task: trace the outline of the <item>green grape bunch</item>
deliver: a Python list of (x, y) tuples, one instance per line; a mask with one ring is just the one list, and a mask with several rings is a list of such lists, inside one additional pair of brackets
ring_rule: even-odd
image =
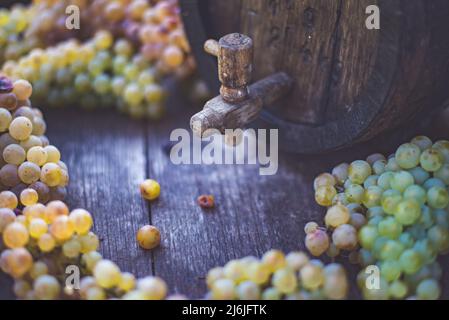
[[(395, 153), (387, 158), (380, 154), (373, 154), (366, 159), (338, 165), (329, 173), (320, 174), (314, 181), (315, 199), (319, 205), (327, 207), (327, 212), (324, 218), (325, 227), (320, 227), (316, 222), (309, 222), (306, 226), (306, 246), (313, 256), (320, 256), (325, 253), (333, 258), (344, 252), (349, 252), (350, 261), (358, 264), (363, 268), (360, 273), (358, 282), (363, 296), (368, 299), (438, 299), (441, 293), (441, 268), (436, 260), (439, 255), (449, 253), (449, 141), (443, 140), (435, 142), (425, 136), (419, 136), (398, 147)], [(380, 290), (368, 289), (365, 284), (366, 268), (376, 266), (380, 272)]]

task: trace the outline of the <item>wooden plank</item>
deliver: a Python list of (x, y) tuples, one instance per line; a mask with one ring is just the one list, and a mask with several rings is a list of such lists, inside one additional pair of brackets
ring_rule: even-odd
[(45, 110), (48, 127), (48, 135), (51, 142), (60, 148), (63, 160), (68, 164), (71, 182), (69, 186), (67, 201), (71, 208), (81, 207), (86, 209), (93, 214), (95, 225), (94, 229), (101, 239), (101, 251), (104, 257), (114, 261), (124, 270), (143, 276), (151, 273), (151, 253), (140, 249), (135, 239), (138, 228), (149, 222), (149, 214), (147, 206), (140, 195), (138, 185), (145, 177), (145, 149), (144, 124), (119, 114), (114, 110), (99, 110), (91, 112), (84, 110), (67, 108), (62, 110)]

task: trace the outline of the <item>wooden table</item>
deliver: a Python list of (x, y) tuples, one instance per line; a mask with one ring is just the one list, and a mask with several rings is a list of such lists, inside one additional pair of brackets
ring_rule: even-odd
[[(168, 115), (158, 123), (133, 120), (110, 109), (88, 111), (77, 108), (54, 109), (45, 111), (50, 141), (60, 148), (64, 160), (69, 167), (71, 181), (67, 201), (71, 208), (80, 207), (85, 208), (93, 214), (95, 221), (95, 230), (101, 238), (101, 251), (105, 257), (113, 260), (124, 270), (132, 272), (139, 276), (154, 274), (166, 279), (171, 293), (183, 293), (193, 298), (201, 298), (206, 291), (204, 276), (211, 267), (222, 265), (232, 259), (251, 255), (260, 256), (269, 249), (276, 248), (287, 251), (304, 249), (304, 224), (311, 220), (322, 221), (325, 211), (314, 202), (312, 183), (315, 176), (341, 162), (362, 158), (374, 152), (391, 152), (398, 143), (394, 138), (382, 139), (348, 150), (320, 156), (298, 156), (281, 153), (278, 173), (273, 176), (259, 176), (257, 167), (237, 165), (208, 166), (172, 164), (168, 156), (169, 134), (174, 128), (187, 127), (189, 118), (200, 106), (190, 106), (175, 89), (170, 95)], [(158, 227), (162, 234), (162, 245), (154, 251), (145, 251), (139, 248), (135, 240), (136, 232), (140, 226), (150, 223)], [(138, 187), (139, 183), (149, 177), (158, 180), (163, 188), (160, 199), (150, 205), (141, 198)], [(448, 121), (441, 117), (423, 132), (435, 138), (449, 137)], [(202, 211), (196, 203), (196, 197), (203, 193), (214, 194), (218, 206), (212, 211)], [(2, 275), (0, 279), (0, 298), (12, 298), (11, 280)], [(348, 265), (353, 287), (351, 297), (358, 298), (354, 282), (357, 267)], [(445, 282), (446, 297), (449, 291), (449, 281)], [(449, 276), (447, 266), (445, 276)]]

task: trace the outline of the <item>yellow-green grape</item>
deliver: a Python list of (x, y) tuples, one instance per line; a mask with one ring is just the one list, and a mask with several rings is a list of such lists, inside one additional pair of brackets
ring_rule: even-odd
[(309, 222), (305, 225), (304, 230), (306, 234), (308, 234), (314, 232), (318, 229), (319, 226), (318, 225), (316, 222)]
[(64, 243), (62, 247), (62, 251), (64, 255), (65, 256), (69, 258), (74, 258), (78, 257), (81, 252), (81, 245), (77, 238), (72, 238)]
[(404, 299), (406, 296), (409, 290), (406, 283), (400, 280), (396, 280), (389, 285), (388, 292), (389, 296), (390, 296), (395, 299)]
[(26, 161), (19, 166), (18, 171), (18, 175), (21, 181), (26, 184), (33, 184), (33, 183), (38, 181), (42, 173), (40, 167), (36, 164), (32, 162)]
[(316, 191), (319, 187), (324, 186), (335, 186), (336, 182), (336, 180), (334, 176), (328, 173), (323, 173), (321, 174), (315, 178), (314, 183), (314, 190)]
[(54, 187), (59, 185), (61, 181), (61, 175), (62, 177), (61, 169), (56, 163), (48, 162), (42, 168), (40, 177), (41, 181), (48, 185), (50, 187)]
[(148, 84), (145, 86), (144, 93), (145, 100), (149, 103), (158, 103), (162, 101), (164, 97), (164, 92), (161, 86), (153, 83), (152, 84)]
[(33, 218), (30, 222), (28, 227), (29, 233), (32, 238), (39, 239), (42, 235), (46, 234), (48, 230), (48, 226), (46, 222), (42, 219), (38, 218)]
[(82, 255), (82, 263), (86, 266), (88, 270), (92, 272), (93, 271), (95, 266), (98, 262), (102, 260), (102, 256), (99, 252), (95, 251), (91, 251)]
[(36, 279), (40, 276), (47, 274), (48, 274), (48, 267), (44, 262), (40, 261), (36, 261), (33, 265), (29, 273), (32, 279)]
[(262, 292), (262, 300), (280, 300), (282, 296), (282, 295), (277, 289), (273, 287), (269, 287)]
[(23, 141), (20, 141), (20, 144), (25, 151), (27, 152), (33, 147), (40, 146), (41, 148), (42, 144), (42, 140), (39, 137), (34, 135), (29, 135), (31, 136), (27, 139)]
[(151, 300), (161, 300), (165, 298), (167, 294), (168, 289), (166, 283), (159, 277), (150, 276), (137, 280), (137, 286), (138, 290), (142, 292), (146, 299)]
[(381, 201), (381, 198), (383, 193), (383, 189), (377, 186), (371, 186), (366, 189), (365, 190), (362, 203), (363, 203), (365, 207), (369, 208), (379, 206)]
[(99, 246), (99, 240), (97, 235), (92, 232), (89, 232), (89, 233), (79, 236), (78, 239), (80, 243), (81, 247), (81, 253), (88, 253), (97, 250)]
[(158, 182), (154, 180), (150, 179), (147, 179), (140, 184), (140, 191), (142, 196), (146, 199), (151, 201), (156, 199), (159, 197), (160, 193), (160, 186)]
[(402, 145), (397, 149), (395, 156), (396, 162), (402, 169), (411, 169), (415, 167), (419, 164), (420, 160), (421, 152), (420, 147), (415, 144), (411, 143), (407, 143)]
[(114, 51), (118, 56), (122, 56), (129, 57), (131, 56), (133, 52), (133, 48), (131, 44), (128, 40), (124, 39), (119, 39), (115, 42), (114, 47)]
[(232, 300), (235, 298), (236, 294), (235, 289), (235, 285), (233, 281), (229, 279), (219, 279), (213, 283), (211, 289), (211, 293), (212, 299), (217, 300)]
[(269, 267), (269, 271), (273, 272), (286, 266), (286, 261), (284, 253), (278, 250), (274, 249), (268, 251), (263, 255), (262, 259), (262, 263)]
[(231, 260), (225, 265), (223, 269), (225, 277), (232, 280), (236, 283), (238, 283), (244, 280), (246, 276), (245, 271), (245, 267), (243, 263), (239, 260)]
[(362, 203), (365, 190), (361, 185), (355, 184), (351, 184), (346, 188), (345, 193), (346, 198), (349, 203)]
[(408, 187), (414, 184), (414, 180), (413, 175), (406, 171), (399, 171), (394, 173), (390, 181), (391, 188), (396, 190), (400, 192), (404, 192)]
[(136, 280), (133, 274), (126, 272), (125, 272), (121, 274), (121, 278), (119, 283), (118, 286), (119, 289), (125, 292), (128, 292), (134, 289), (136, 284)]
[(20, 278), (26, 274), (31, 268), (33, 264), (33, 258), (27, 249), (21, 247), (17, 248), (7, 251), (2, 252), (4, 253), (7, 252), (5, 265), (6, 263), (6, 270), (8, 274), (15, 278)]
[(300, 276), (300, 282), (302, 286), (303, 287), (308, 290), (314, 290), (318, 288), (324, 284), (325, 279), (323, 270), (320, 266), (310, 263), (309, 263), (303, 267), (299, 272)]
[(24, 80), (18, 80), (14, 82), (14, 84), (13, 93), (17, 96), (18, 100), (26, 100), (30, 98), (32, 94), (32, 86), (28, 81)]
[(50, 227), (50, 232), (52, 236), (56, 239), (60, 241), (64, 241), (70, 239), (74, 233), (74, 227), (72, 221), (66, 216), (59, 216), (55, 218)]
[(24, 189), (20, 194), (20, 202), (25, 206), (29, 206), (37, 203), (38, 201), (38, 194), (34, 189), (28, 188), (26, 189)]
[(35, 116), (32, 120), (33, 127), (32, 134), (38, 136), (44, 135), (47, 129), (45, 121), (40, 117)]
[(37, 218), (43, 219), (45, 214), (45, 207), (43, 204), (39, 203), (36, 204), (28, 206), (23, 209), (23, 216), (26, 217), (28, 224), (32, 219)]
[(441, 289), (439, 283), (434, 279), (426, 279), (422, 281), (421, 281), (416, 289), (417, 296), (419, 299), (426, 300), (436, 300), (440, 297), (441, 293)]
[(72, 222), (74, 226), (75, 230), (78, 234), (83, 235), (89, 232), (92, 226), (93, 222), (91, 214), (87, 211), (83, 209), (77, 209), (75, 210), (74, 210), (70, 213), (69, 218)]
[(11, 137), (17, 140), (21, 141), (25, 140), (29, 138), (32, 132), (33, 128), (32, 123), (28, 118), (22, 116), (16, 118), (11, 121), (9, 128), (9, 133)]
[(10, 112), (8, 110), (4, 108), (0, 108), (0, 132), (4, 132), (7, 131), (12, 120), (12, 116)]
[[(154, 71), (153, 71), (150, 69), (146, 69), (140, 73), (138, 79), (138, 83), (143, 86), (145, 86), (150, 85), (154, 83), (155, 79)], [(148, 102), (150, 102), (149, 100)]]
[(437, 209), (442, 209), (446, 208), (449, 204), (449, 194), (447, 190), (445, 188), (436, 186), (429, 189), (427, 193), (427, 197), (428, 203), (432, 208)]
[(47, 252), (51, 252), (55, 247), (56, 246), (56, 242), (52, 235), (46, 233), (42, 235), (41, 235), (38, 240), (38, 246), (41, 251), (45, 253)]
[(343, 205), (339, 204), (338, 204), (329, 208), (325, 216), (325, 222), (326, 226), (333, 228), (335, 228), (339, 226), (340, 225), (348, 223), (350, 219), (350, 213), (347, 207)]
[(64, 202), (57, 200), (49, 202), (45, 208), (44, 213), (44, 219), (45, 219), (47, 223), (51, 224), (57, 217), (62, 216), (68, 216), (69, 214), (69, 210), (67, 206)]
[(48, 155), (47, 156), (47, 151), (41, 146), (35, 146), (31, 148), (30, 148), (27, 153), (27, 160), (39, 166), (43, 166), (47, 161)]
[(44, 149), (47, 154), (47, 163), (57, 163), (60, 161), (61, 157), (60, 151), (54, 146), (50, 145), (48, 147), (47, 145)]
[(439, 170), (444, 163), (444, 158), (441, 152), (436, 148), (432, 148), (425, 150), (421, 155), (420, 159), (420, 163), (422, 168), (429, 172), (434, 172)]
[(3, 158), (5, 162), (11, 164), (15, 165), (19, 165), (23, 162), (25, 161), (26, 155), (25, 151), (20, 145), (16, 144), (12, 144), (7, 146), (7, 147), (3, 149)]
[(332, 236), (332, 240), (334, 244), (338, 249), (343, 250), (351, 250), (355, 249), (358, 243), (357, 238), (357, 231), (352, 225), (348, 224), (344, 224), (339, 226), (333, 231)]
[(103, 73), (97, 76), (96, 76), (93, 82), (93, 87), (96, 93), (100, 95), (104, 95), (108, 93), (110, 90), (110, 80), (109, 76)]
[(322, 206), (328, 206), (332, 205), (332, 201), (334, 197), (335, 197), (337, 193), (335, 188), (332, 186), (327, 185), (325, 186), (318, 187), (315, 193), (315, 199), (318, 204)]
[(276, 271), (273, 275), (272, 281), (272, 285), (280, 292), (284, 294), (288, 294), (293, 293), (296, 289), (298, 285), (298, 282), (295, 274), (291, 269), (287, 268), (283, 268)]
[(127, 104), (134, 107), (139, 106), (142, 102), (144, 97), (143, 93), (141, 89), (137, 84), (133, 83), (126, 85), (123, 95), (123, 97)]
[(7, 226), (4, 230), (3, 235), (3, 241), (5, 245), (9, 248), (17, 248), (24, 247), (28, 243), (29, 239), (29, 234), (27, 228), (22, 224), (17, 222), (13, 222)]
[(220, 279), (221, 279), (225, 278), (224, 271), (222, 267), (216, 267), (209, 270), (206, 276), (206, 283), (209, 289), (211, 289), (214, 282)]
[(112, 79), (111, 86), (112, 90), (115, 95), (120, 96), (122, 95), (125, 89), (126, 85), (126, 81), (123, 77), (117, 76)]
[(289, 268), (295, 271), (299, 271), (304, 265), (306, 265), (309, 261), (308, 255), (303, 252), (298, 252), (294, 251), (287, 254), (286, 259), (286, 263)]
[[(265, 283), (269, 280), (270, 275), (270, 271), (269, 267), (265, 264), (258, 262), (254, 262), (249, 265), (247, 272), (246, 270), (246, 276), (248, 279), (256, 284), (261, 285)], [(221, 271), (220, 275), (220, 279), (224, 277), (224, 273), (225, 272)], [(216, 278), (214, 281), (217, 280)]]
[(237, 286), (236, 291), (236, 295), (239, 300), (257, 300), (260, 298), (260, 294), (261, 294), (259, 286), (253, 282), (249, 281), (244, 281)]
[(390, 189), (383, 192), (381, 199), (381, 205), (383, 210), (388, 214), (394, 214), (396, 211), (397, 206), (402, 200), (402, 196), (400, 192), (396, 190)]
[(357, 160), (353, 162), (349, 165), (348, 171), (348, 175), (350, 180), (355, 184), (363, 184), (366, 178), (372, 174), (372, 170), (371, 167), (368, 162), (361, 160)]
[(95, 35), (93, 40), (95, 45), (98, 50), (104, 50), (108, 49), (112, 46), (113, 42), (113, 38), (112, 34), (108, 31), (107, 31), (101, 30), (103, 31), (98, 31)]
[(395, 217), (398, 222), (404, 225), (411, 225), (417, 221), (420, 218), (421, 214), (421, 207), (419, 203), (419, 202), (414, 199), (404, 199), (404, 200), (400, 202), (397, 206), (395, 214)]
[(9, 191), (2, 191), (0, 194), (0, 208), (5, 208), (14, 209), (16, 208), (18, 204), (18, 201), (17, 197), (13, 192)]
[(60, 294), (61, 290), (60, 285), (58, 281), (54, 276), (48, 275), (41, 275), (34, 281), (33, 288), (34, 294), (38, 300), (54, 300), (58, 298)]
[(7, 226), (15, 221), (16, 217), (16, 216), (13, 210), (8, 208), (2, 208), (4, 207), (0, 208), (0, 234), (3, 232), (6, 227)]
[(102, 288), (97, 287), (93, 287), (88, 289), (87, 290), (85, 296), (86, 300), (104, 300), (107, 298), (106, 293)]
[(161, 239), (160, 232), (155, 226), (147, 225), (140, 228), (137, 233), (137, 240), (140, 246), (144, 249), (150, 250), (153, 249), (159, 245)]
[(313, 232), (309, 233), (306, 235), (305, 244), (310, 253), (314, 256), (319, 256), (321, 255), (328, 250), (329, 246), (329, 238), (326, 232), (320, 229), (318, 229)]
[(116, 264), (111, 261), (107, 260), (102, 260), (97, 262), (93, 270), (93, 274), (98, 285), (106, 289), (112, 288), (118, 285), (120, 281), (121, 277), (120, 270)]

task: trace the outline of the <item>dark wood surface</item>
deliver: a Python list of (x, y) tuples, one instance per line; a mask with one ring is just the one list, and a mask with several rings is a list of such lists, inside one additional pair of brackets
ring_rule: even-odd
[[(101, 238), (101, 251), (105, 257), (116, 261), (122, 269), (133, 272), (140, 276), (155, 274), (164, 278), (169, 284), (170, 292), (186, 294), (193, 298), (201, 298), (206, 290), (204, 277), (208, 269), (225, 263), (231, 259), (252, 255), (259, 256), (272, 247), (287, 251), (304, 249), (304, 223), (310, 220), (321, 221), (325, 210), (314, 203), (312, 183), (314, 176), (341, 162), (364, 157), (373, 152), (391, 152), (397, 143), (392, 137), (341, 152), (312, 157), (297, 156), (281, 153), (278, 174), (271, 176), (259, 176), (257, 166), (228, 165), (218, 166), (182, 165), (178, 166), (171, 163), (167, 153), (170, 131), (180, 127), (188, 128), (188, 119), (200, 106), (192, 106), (174, 89), (168, 104), (170, 109), (165, 119), (157, 123), (132, 120), (109, 109), (91, 112), (77, 108), (45, 110), (50, 140), (61, 149), (63, 159), (69, 166), (71, 180), (69, 188), (68, 202), (72, 208), (84, 207), (94, 214), (95, 230)], [(135, 239), (137, 228), (150, 222), (160, 229), (162, 234), (162, 245), (154, 251), (145, 251), (138, 248)], [(162, 191), (160, 199), (148, 205), (139, 195), (138, 184), (147, 177), (155, 178), (161, 183)], [(218, 206), (212, 211), (203, 211), (196, 204), (197, 196), (204, 193), (214, 194)], [(433, 122), (429, 133), (435, 138), (448, 137), (447, 119), (439, 118), (438, 122)], [(12, 298), (10, 280), (1, 274), (0, 279), (0, 299)], [(357, 268), (348, 265), (352, 282), (351, 298), (357, 298), (354, 280)], [(445, 292), (449, 293), (449, 283), (445, 283)]]

